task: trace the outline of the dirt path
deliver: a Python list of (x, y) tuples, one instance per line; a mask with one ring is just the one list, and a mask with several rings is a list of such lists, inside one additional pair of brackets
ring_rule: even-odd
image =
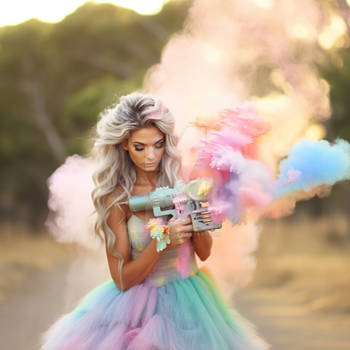
[(27, 279), (24, 286), (9, 297), (6, 302), (0, 305), (0, 348), (4, 350), (35, 350), (39, 348), (38, 342), (39, 336), (47, 327), (47, 325), (61, 313), (64, 297), (62, 291), (62, 287), (65, 283), (67, 268), (62, 265), (49, 272), (33, 271)]
[[(301, 297), (296, 294), (292, 295), (278, 293), (271, 289), (261, 289), (245, 288), (237, 293), (235, 299), (236, 308), (249, 320), (256, 325), (260, 335), (264, 337), (272, 346), (272, 350), (350, 350), (350, 327), (349, 316), (340, 314), (330, 315), (310, 313), (301, 302)], [(25, 288), (20, 289), (9, 298), (6, 303), (0, 305), (0, 329), (1, 349), (8, 350), (35, 350), (39, 348), (38, 341), (40, 335), (63, 311), (67, 301), (63, 291), (67, 282), (67, 274), (68, 270), (66, 266), (60, 265), (48, 273), (38, 272), (33, 272), (31, 277), (27, 280)]]
[(334, 314), (315, 312), (308, 309), (303, 302), (303, 295), (292, 294), (271, 289), (257, 289), (247, 288), (239, 291), (236, 296), (236, 308), (247, 318), (257, 326), (260, 335), (264, 337), (271, 345), (272, 350), (350, 350), (350, 318), (348, 314), (342, 314), (338, 313)]
[(71, 311), (81, 297), (98, 284), (106, 280), (108, 276), (107, 265), (102, 263), (102, 257), (98, 255), (90, 256), (77, 253), (74, 260), (65, 260), (65, 262), (58, 263), (55, 267), (47, 271), (43, 270), (33, 269), (26, 275), (25, 282), (0, 305), (0, 350), (35, 350), (39, 349), (39, 344), (40, 335), (62, 314)]

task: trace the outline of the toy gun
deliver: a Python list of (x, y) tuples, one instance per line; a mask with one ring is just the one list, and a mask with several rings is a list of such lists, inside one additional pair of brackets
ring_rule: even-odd
[(202, 203), (207, 202), (207, 196), (212, 186), (212, 179), (198, 178), (186, 184), (182, 180), (178, 180), (173, 189), (167, 186), (158, 188), (154, 191), (148, 194), (135, 196), (130, 197), (128, 201), (122, 203), (128, 204), (131, 211), (139, 211), (149, 209), (153, 209), (153, 213), (155, 217), (171, 215), (175, 219), (183, 219), (190, 217), (192, 221), (193, 231), (215, 230), (222, 227), (222, 225), (214, 222), (212, 220), (208, 206), (202, 206)]

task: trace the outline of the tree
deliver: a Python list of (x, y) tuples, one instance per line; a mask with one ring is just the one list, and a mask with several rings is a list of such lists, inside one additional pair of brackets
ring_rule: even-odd
[(0, 197), (0, 217), (4, 220), (18, 220), (41, 225), (47, 214), (46, 209), (47, 195), (46, 180), (56, 167), (61, 164), (65, 157), (73, 153), (85, 154), (87, 136), (91, 128), (95, 123), (99, 112), (115, 101), (116, 97), (141, 87), (144, 74), (148, 68), (159, 60), (162, 47), (173, 32), (181, 28), (189, 5), (189, 1), (175, 1), (167, 4), (162, 12), (153, 16), (143, 17), (132, 11), (107, 4), (85, 4), (57, 24), (44, 23), (37, 20), (31, 20), (19, 25), (0, 28), (0, 93), (2, 97), (0, 104), (1, 121), (0, 142), (0, 153), (2, 168), (0, 180), (3, 186)]

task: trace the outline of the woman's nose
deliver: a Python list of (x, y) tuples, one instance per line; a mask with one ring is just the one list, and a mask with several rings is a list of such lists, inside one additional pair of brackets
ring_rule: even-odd
[(152, 160), (155, 158), (155, 154), (154, 149), (153, 147), (149, 147), (146, 153), (146, 155), (147, 159)]

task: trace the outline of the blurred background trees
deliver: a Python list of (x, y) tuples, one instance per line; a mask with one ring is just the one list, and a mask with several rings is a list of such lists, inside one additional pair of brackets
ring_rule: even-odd
[[(53, 24), (30, 20), (19, 25), (0, 28), (0, 124), (1, 191), (0, 196), (0, 221), (23, 222), (34, 227), (42, 225), (47, 215), (47, 196), (46, 179), (64, 160), (66, 156), (76, 153), (83, 154), (88, 150), (90, 132), (100, 111), (115, 101), (116, 97), (140, 88), (147, 68), (160, 61), (161, 51), (171, 35), (182, 29), (191, 1), (184, 0), (168, 2), (158, 15), (142, 16), (133, 11), (107, 4), (85, 4), (59, 23)], [(321, 74), (329, 82), (333, 116), (327, 124), (328, 134), (331, 141), (336, 135), (350, 141), (350, 124), (348, 120), (350, 101), (347, 95), (350, 87), (350, 52), (346, 45), (337, 55), (337, 60), (330, 60), (319, 66)], [(309, 204), (319, 209), (334, 202), (314, 200)], [(336, 192), (337, 200), (346, 200), (343, 193)]]
[(1, 117), (0, 146), (1, 170), (0, 221), (22, 221), (31, 225), (41, 225), (46, 216), (46, 206), (47, 196), (46, 179), (64, 160), (66, 156), (76, 153), (81, 154), (86, 152), (89, 132), (96, 121), (99, 112), (115, 101), (116, 97), (142, 87), (143, 76), (148, 68), (159, 61), (162, 48), (173, 33), (182, 28), (189, 4), (188, 0), (167, 3), (159, 14), (152, 16), (142, 16), (133, 11), (108, 4), (85, 4), (57, 24), (44, 23), (37, 20), (30, 20), (19, 25), (0, 28), (0, 113)]

